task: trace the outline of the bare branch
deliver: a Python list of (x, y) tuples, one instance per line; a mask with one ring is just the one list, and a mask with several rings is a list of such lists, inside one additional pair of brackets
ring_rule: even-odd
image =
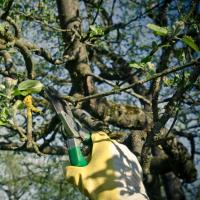
[(32, 60), (30, 51), (28, 49), (24, 44), (22, 41), (23, 40), (17, 40), (15, 43), (15, 45), (18, 49), (19, 47), (19, 49), (22, 54), (24, 58), (25, 63), (27, 71), (27, 74), (29, 79), (33, 79), (35, 75), (34, 72), (34, 65)]
[[(151, 105), (151, 102), (143, 96), (134, 92), (127, 91), (123, 91), (126, 93), (139, 99), (145, 102), (150, 105)], [(87, 74), (87, 75), (92, 76), (97, 79), (101, 81), (106, 83), (111, 86), (114, 87), (113, 90), (116, 86), (116, 85), (109, 81), (103, 78), (92, 73), (91, 74)]]
[(7, 22), (9, 22), (9, 24), (13, 26), (15, 31), (15, 37), (19, 39), (20, 37), (20, 29), (19, 28), (13, 19), (8, 16), (6, 19)]
[[(145, 143), (143, 147), (142, 154), (142, 158), (144, 173), (148, 174), (151, 160), (151, 157), (149, 156), (151, 151), (151, 146), (155, 143), (153, 142), (158, 140), (163, 136), (159, 134), (162, 127), (163, 128), (166, 123), (171, 116), (173, 116), (175, 103), (176, 102), (183, 97), (184, 94), (192, 85), (197, 79), (200, 73), (200, 69), (199, 64), (198, 62), (194, 62), (195, 66), (192, 71), (189, 78), (189, 83), (185, 86), (178, 88), (168, 103), (165, 107), (165, 112), (161, 117), (158, 122), (156, 122), (148, 135)], [(169, 73), (169, 69), (167, 69), (167, 70)], [(189, 65), (184, 65), (187, 66)], [(165, 71), (162, 72), (165, 72), (166, 70)]]
[(6, 71), (7, 70), (9, 73), (11, 69), (14, 65), (12, 58), (9, 52), (7, 51), (0, 51), (0, 57), (1, 55), (4, 59)]
[[(35, 149), (32, 147), (28, 149), (26, 148), (24, 148), (23, 144), (17, 143), (10, 143), (0, 142), (0, 150), (13, 151), (13, 150), (18, 151), (22, 151), (36, 153)], [(65, 155), (67, 151), (68, 150), (64, 147), (56, 146), (49, 146), (47, 147), (43, 148), (45, 149), (40, 150), (43, 154), (56, 155)]]
[(77, 99), (76, 102), (80, 102), (85, 101), (96, 98), (99, 98), (107, 96), (114, 94), (118, 94), (119, 93), (127, 90), (130, 89), (137, 84), (143, 84), (152, 80), (156, 79), (160, 77), (165, 76), (171, 73), (182, 70), (183, 69), (191, 66), (198, 63), (197, 61), (193, 61), (189, 63), (178, 67), (175, 67), (169, 68), (163, 71), (164, 72), (157, 73), (151, 77), (145, 80), (139, 80), (139, 81), (122, 88), (120, 88), (117, 86), (112, 90), (104, 93), (100, 93), (96, 94), (81, 98)]
[(3, 13), (1, 17), (2, 19), (6, 19), (9, 14), (10, 11), (13, 4), (14, 0), (9, 0), (7, 4), (7, 7), (5, 8), (5, 12)]

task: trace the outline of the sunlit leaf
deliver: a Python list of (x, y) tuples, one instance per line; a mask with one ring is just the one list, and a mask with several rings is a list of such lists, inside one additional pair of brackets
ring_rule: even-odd
[(99, 36), (103, 36), (104, 34), (104, 29), (102, 27), (94, 25), (91, 25), (90, 28), (90, 37), (97, 36), (98, 35)]
[(0, 118), (0, 126), (2, 126), (6, 124), (7, 123), (3, 122)]
[(133, 62), (134, 63), (130, 63), (129, 66), (136, 69), (141, 69), (145, 67), (145, 63), (141, 63)]
[(199, 49), (192, 37), (185, 35), (184, 37), (183, 35), (182, 41), (190, 47), (197, 52), (198, 50), (199, 52)]
[(44, 86), (40, 81), (36, 80), (27, 80), (22, 82), (18, 85), (18, 89), (22, 95), (26, 95), (32, 93), (38, 93), (42, 90)]
[(148, 25), (147, 23), (147, 27), (152, 30), (153, 30), (156, 35), (164, 36), (168, 34), (168, 29), (165, 27), (161, 27), (157, 25), (149, 23)]

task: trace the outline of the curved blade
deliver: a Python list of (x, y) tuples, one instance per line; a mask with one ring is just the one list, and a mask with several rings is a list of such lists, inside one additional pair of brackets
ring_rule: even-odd
[(66, 132), (66, 136), (69, 137), (80, 137), (79, 133), (77, 129), (76, 122), (75, 124), (73, 113), (72, 115), (71, 109), (68, 103), (60, 98), (58, 92), (54, 89), (50, 87), (48, 87), (45, 91), (48, 97), (48, 98), (52, 105), (55, 111), (59, 117), (64, 127)]

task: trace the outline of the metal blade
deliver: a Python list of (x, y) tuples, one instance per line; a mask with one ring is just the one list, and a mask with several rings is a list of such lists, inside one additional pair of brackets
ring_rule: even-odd
[(68, 103), (69, 102), (67, 102), (63, 100), (59, 97), (59, 93), (54, 89), (50, 87), (49, 87), (45, 90), (49, 100), (53, 106), (53, 107), (55, 111), (59, 117), (64, 127), (66, 132), (66, 136), (69, 137), (74, 137), (78, 138), (80, 137), (79, 133), (77, 129), (76, 122), (75, 124), (73, 113), (72, 115), (71, 109)]

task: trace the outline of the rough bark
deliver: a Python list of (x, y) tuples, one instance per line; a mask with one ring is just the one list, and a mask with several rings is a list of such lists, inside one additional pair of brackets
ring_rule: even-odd
[[(163, 174), (172, 171), (176, 174), (176, 176), (182, 179), (187, 182), (193, 182), (197, 177), (197, 171), (195, 167), (191, 156), (188, 152), (186, 148), (179, 142), (177, 140), (171, 133), (168, 138), (170, 139), (166, 138), (161, 142), (159, 146), (158, 147), (155, 143), (154, 148), (157, 148), (157, 153), (152, 157), (150, 167), (151, 174)], [(127, 139), (124, 142), (129, 148), (138, 158), (141, 162), (141, 154), (143, 145), (145, 140), (147, 136), (145, 132), (146, 131), (134, 131), (133, 133), (129, 135)], [(165, 135), (168, 133), (168, 129), (162, 129), (162, 134)]]
[(166, 195), (168, 200), (185, 200), (185, 195), (182, 189), (180, 180), (171, 172), (172, 173), (168, 173), (162, 176), (163, 181), (165, 188)]
[(72, 82), (71, 96), (72, 95), (78, 95), (78, 96), (91, 94), (94, 93), (94, 87), (93, 83), (92, 78), (91, 76), (85, 76), (90, 73), (91, 73), (91, 70), (89, 65), (88, 64), (88, 60), (86, 48), (84, 43), (81, 42), (81, 23), (79, 15), (79, 2), (75, 0), (57, 0), (58, 11), (60, 20), (61, 28), (67, 30), (67, 31), (63, 33), (63, 38), (65, 42), (65, 51), (64, 56), (67, 57), (72, 57), (71, 61), (70, 61), (66, 63), (66, 67), (69, 71)]
[[(174, 111), (179, 100), (183, 99), (184, 95), (197, 79), (200, 73), (199, 64), (190, 70), (191, 74), (189, 78), (190, 83), (186, 85), (180, 85), (174, 93), (165, 107), (165, 113), (160, 117), (158, 102), (160, 89), (162, 88), (162, 78), (157, 76), (151, 79), (152, 85), (149, 90), (145, 85), (138, 81), (143, 78), (143, 74), (142, 70), (132, 70), (129, 65), (129, 61), (115, 52), (94, 47), (86, 47), (86, 41), (89, 37), (89, 31), (87, 37), (83, 36), (81, 28), (81, 19), (79, 13), (79, 0), (57, 0), (58, 12), (63, 35), (63, 39), (65, 46), (64, 59), (58, 60), (53, 59), (45, 50), (27, 42), (22, 39), (15, 25), (10, 22), (15, 33), (10, 35), (5, 31), (1, 32), (0, 47), (0, 56), (4, 57), (6, 72), (0, 73), (6, 76), (11, 75), (9, 69), (14, 66), (10, 61), (12, 56), (8, 54), (7, 47), (7, 42), (12, 42), (15, 49), (16, 47), (23, 56), (27, 70), (28, 78), (34, 78), (34, 67), (32, 57), (33, 52), (42, 57), (50, 63), (55, 64), (66, 62), (65, 66), (68, 71), (71, 78), (72, 86), (70, 95), (81, 98), (98, 93), (93, 82), (92, 69), (89, 63), (89, 59), (94, 59), (97, 66), (100, 70), (100, 76), (107, 80), (117, 80), (127, 84), (135, 84), (128, 88), (145, 98), (138, 98), (144, 109), (133, 106), (120, 104), (110, 101), (105, 98), (92, 99), (82, 102), (78, 102), (74, 111), (74, 115), (83, 123), (92, 130), (106, 129), (109, 125), (113, 125), (119, 128), (128, 129), (132, 133), (124, 142), (138, 158), (141, 162), (142, 149), (148, 147), (150, 151), (144, 151), (143, 155), (150, 155), (152, 158), (150, 164), (151, 179), (146, 181), (149, 193), (152, 199), (161, 199), (163, 195), (159, 186), (165, 184), (165, 189), (167, 194), (172, 194), (167, 196), (168, 199), (184, 199), (183, 193), (180, 189), (180, 182), (175, 176), (188, 182), (194, 181), (196, 177), (196, 170), (192, 161), (192, 157), (188, 153), (185, 147), (178, 142), (174, 136), (165, 137), (166, 131), (162, 130), (169, 118), (174, 116)], [(158, 6), (154, 14), (149, 12), (149, 16), (153, 18), (158, 25), (163, 26), (167, 26), (167, 9), (172, 0), (163, 0)], [(163, 48), (161, 57), (156, 73), (162, 73), (166, 69), (171, 70), (167, 65), (169, 61), (171, 51), (173, 47), (171, 43), (172, 38), (163, 38), (162, 43), (168, 43), (172, 46)], [(54, 148), (50, 146), (50, 140), (45, 142), (40, 148), (41, 152), (49, 154), (65, 154), (65, 149)], [(27, 150), (23, 144), (19, 143), (4, 142), (0, 144), (0, 150)], [(43, 138), (51, 132), (55, 130), (55, 125), (58, 121), (51, 122), (42, 135), (34, 137), (36, 141)], [(105, 34), (114, 29), (125, 28), (125, 25), (113, 24), (111, 17), (105, 24), (111, 26), (106, 28)], [(102, 59), (103, 56), (112, 61), (112, 67), (108, 67)], [(12, 3), (11, 3), (1, 20), (8, 20), (8, 16)], [(96, 8), (100, 6), (99, 1), (87, 1)], [(189, 12), (191, 15), (197, 5), (197, 0)], [(177, 183), (177, 192), (173, 192), (173, 188), (169, 185), (175, 185)], [(104, 12), (104, 18), (110, 17), (104, 8)], [(90, 118), (83, 110), (91, 114), (95, 119)], [(155, 148), (160, 148), (160, 153), (155, 152)], [(115, 93), (115, 86), (111, 85)], [(33, 147), (28, 151), (33, 152)], [(88, 52), (90, 52), (90, 56), (88, 57)], [(101, 12), (100, 8), (97, 12)]]

